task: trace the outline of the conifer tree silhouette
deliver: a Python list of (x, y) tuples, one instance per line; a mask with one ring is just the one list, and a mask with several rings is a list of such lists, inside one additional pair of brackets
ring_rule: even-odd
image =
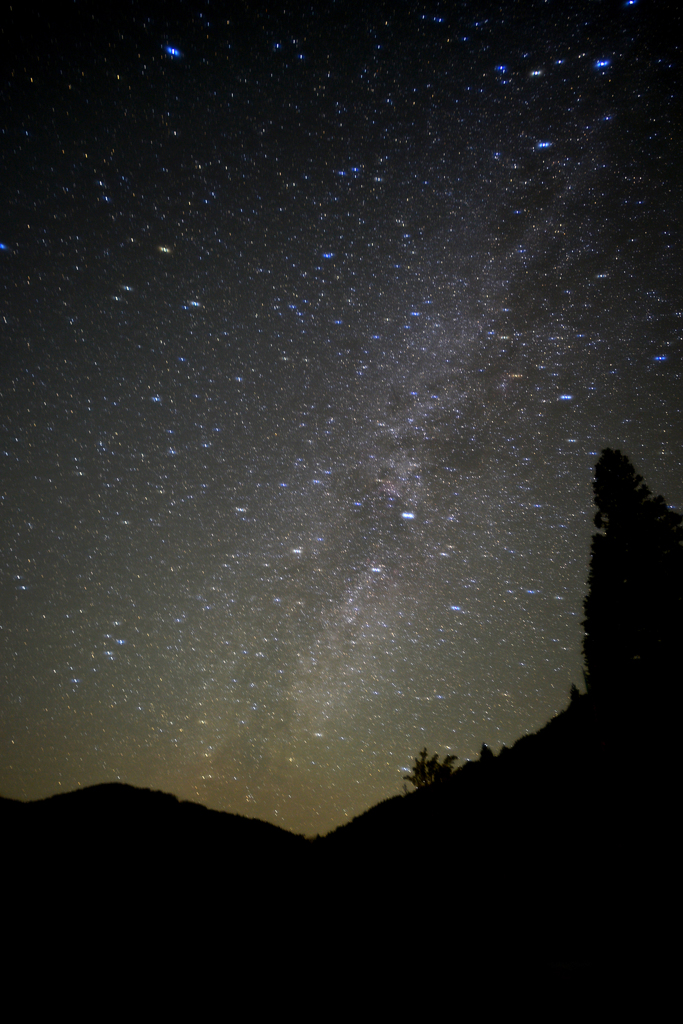
[(593, 522), (602, 532), (593, 535), (588, 592), (584, 602), (584, 653), (586, 683), (598, 709), (602, 725), (619, 744), (630, 742), (636, 729), (673, 711), (673, 696), (682, 675), (680, 659), (676, 658), (683, 605), (683, 517), (668, 509), (662, 497), (654, 497), (626, 457), (610, 448), (604, 450), (598, 463), (593, 488), (598, 511)]
[(482, 746), (480, 752), (480, 761), (486, 764), (490, 764), (494, 759), (493, 753), (486, 743), (482, 743)]

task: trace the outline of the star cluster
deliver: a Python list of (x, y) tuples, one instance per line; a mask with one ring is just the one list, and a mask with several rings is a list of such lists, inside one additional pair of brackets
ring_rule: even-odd
[(0, 783), (3, 795), (26, 798), (118, 778), (310, 833), (324, 832), (394, 792), (422, 746), (473, 758), (484, 741), (495, 749), (538, 727), (566, 704), (571, 683), (581, 684), (581, 625), (592, 525), (592, 473), (601, 447), (622, 447), (654, 490), (681, 507), (681, 189), (680, 52), (646, 3), (377, 4), (363, 14), (346, 2), (250, 12), (238, 4), (121, 3), (111, 15), (90, 2), (4, 23), (0, 236), (3, 368), (0, 390), (2, 485)]

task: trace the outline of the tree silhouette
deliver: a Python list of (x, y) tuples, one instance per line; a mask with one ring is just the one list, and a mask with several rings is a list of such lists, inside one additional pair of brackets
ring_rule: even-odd
[(593, 488), (598, 511), (594, 521), (601, 532), (593, 535), (588, 592), (584, 602), (584, 652), (586, 685), (600, 712), (600, 718), (614, 737), (625, 743), (642, 723), (642, 716), (666, 715), (674, 682), (681, 682), (680, 662), (676, 664), (677, 635), (683, 610), (683, 517), (669, 510), (661, 496), (654, 498), (625, 455), (605, 448), (598, 463)]
[(493, 753), (486, 743), (482, 743), (482, 746), (480, 752), (480, 761), (486, 764), (490, 764), (494, 759)]
[(452, 766), (457, 757), (456, 755), (447, 755), (440, 764), (439, 755), (435, 754), (429, 759), (425, 747), (415, 759), (415, 764), (410, 774), (403, 777), (417, 788), (423, 788), (437, 782), (442, 782), (451, 777), (456, 770)]

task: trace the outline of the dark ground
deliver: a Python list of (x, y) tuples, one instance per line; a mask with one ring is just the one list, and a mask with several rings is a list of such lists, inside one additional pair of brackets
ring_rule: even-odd
[(6, 883), (5, 924), (19, 969), (54, 962), (85, 972), (141, 970), (148, 979), (198, 957), (207, 976), (296, 978), (309, 991), (333, 990), (341, 978), (384, 977), (392, 992), (402, 978), (431, 977), (430, 985), (471, 983), (473, 978), (530, 980), (575, 994), (596, 985), (608, 991), (637, 959), (641, 973), (656, 951), (658, 923), (667, 914), (665, 802), (653, 792), (653, 775), (619, 763), (601, 741), (588, 697), (578, 697), (540, 732), (524, 738), (495, 758), (467, 764), (448, 781), (388, 800), (326, 837), (310, 840), (262, 822), (208, 810), (164, 794), (112, 783), (27, 804), (0, 801)]

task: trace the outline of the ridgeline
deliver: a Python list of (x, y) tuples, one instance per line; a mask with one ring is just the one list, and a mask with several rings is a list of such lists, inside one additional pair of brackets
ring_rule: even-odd
[(639, 785), (632, 769), (608, 756), (599, 732), (591, 698), (575, 693), (568, 708), (535, 734), (526, 736), (497, 756), (467, 763), (448, 779), (383, 802), (324, 837), (309, 840), (260, 821), (210, 810), (168, 795), (111, 783), (31, 803), (0, 799), (0, 811), (7, 877), (11, 879), (10, 919), (20, 931), (40, 920), (49, 935), (53, 922), (77, 919), (87, 934), (106, 934), (108, 942), (128, 946), (143, 926), (147, 937), (146, 954), (153, 962), (172, 935), (205, 934), (208, 924), (218, 922), (235, 955), (264, 954), (264, 936), (285, 929), (287, 951), (298, 947), (308, 957), (343, 956), (350, 943), (368, 955), (379, 949), (396, 961), (415, 955), (414, 943), (432, 943), (431, 961), (445, 963), (456, 948), (460, 963), (535, 963), (555, 971), (562, 965), (596, 971), (624, 956), (623, 939), (646, 909), (639, 905), (658, 815), (644, 774)]

